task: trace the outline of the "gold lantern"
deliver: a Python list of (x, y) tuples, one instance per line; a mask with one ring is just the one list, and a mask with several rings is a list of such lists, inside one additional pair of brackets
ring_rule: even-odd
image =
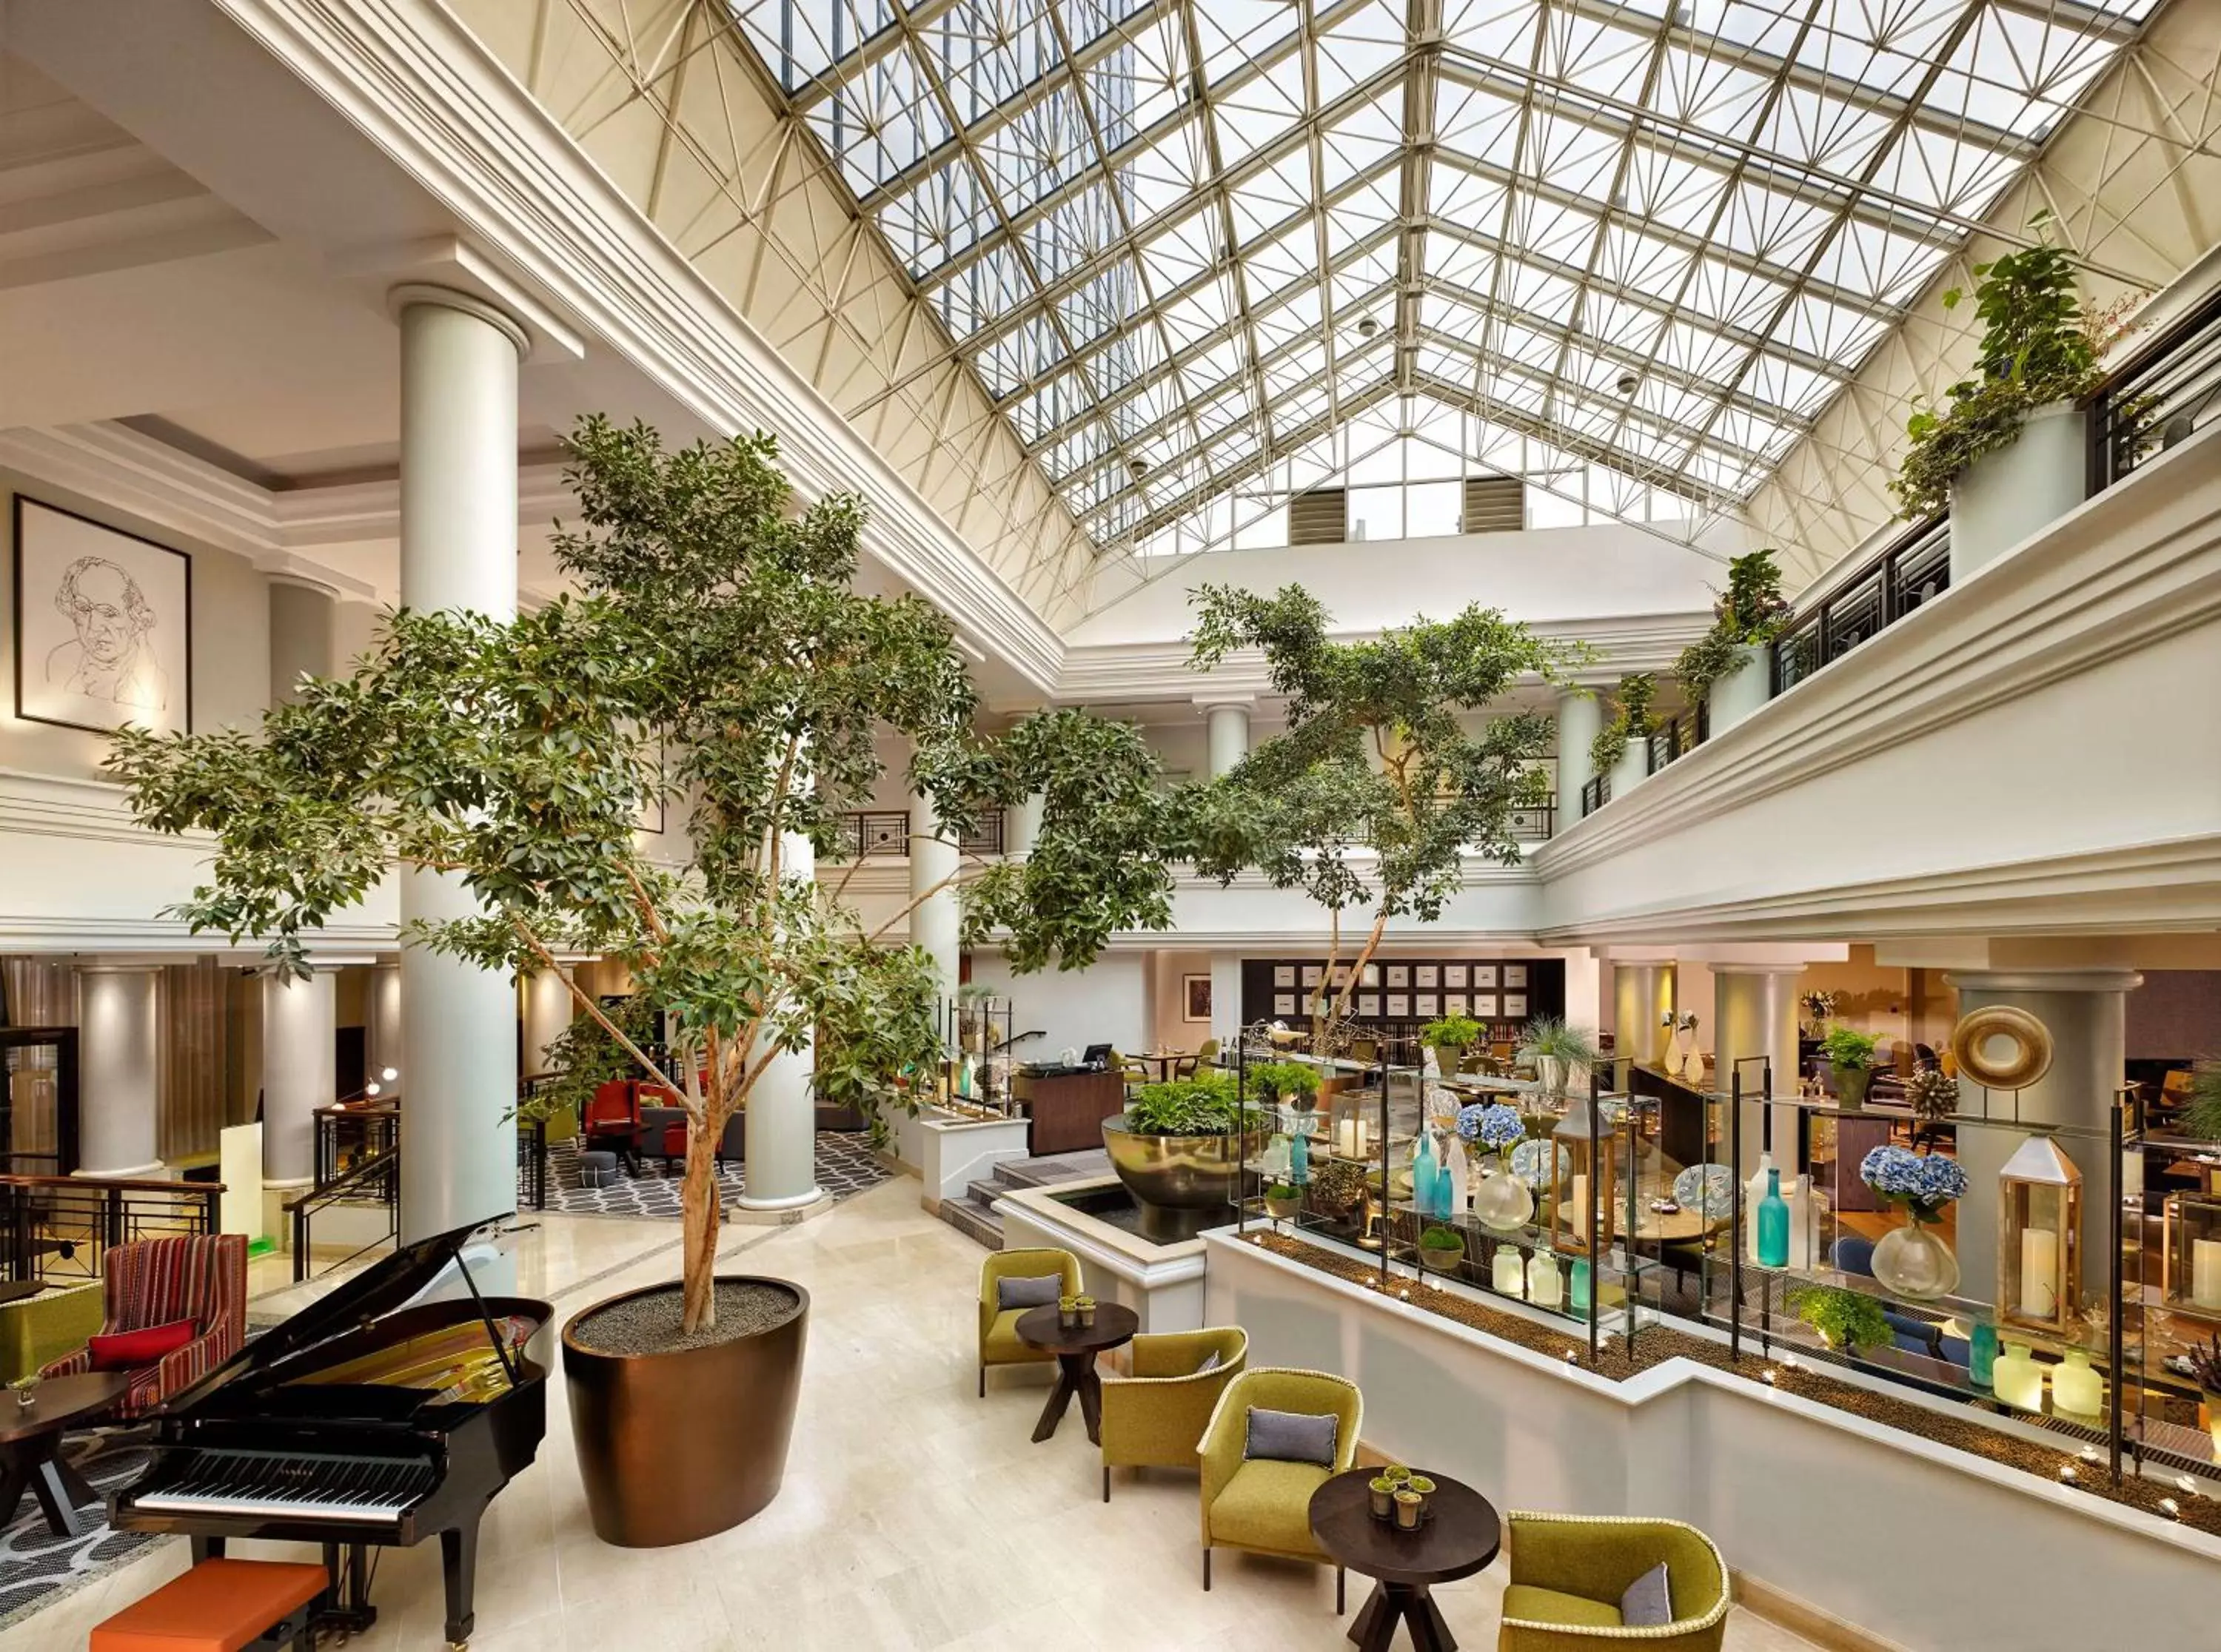
[(2049, 1135), (2033, 1135), (2023, 1143), (1999, 1172), (1998, 1311), (2005, 1323), (2071, 1337), (2080, 1328), (2083, 1208), (2083, 1175)]
[(1576, 1093), (1552, 1133), (1546, 1166), (1553, 1184), (1545, 1203), (1550, 1246), (1563, 1251), (1586, 1253), (1589, 1248), (1588, 1215), (1592, 1198), (1600, 1204), (1599, 1249), (1613, 1243), (1617, 1163), (1615, 1125), (1599, 1113), (1590, 1094)]
[(2221, 1320), (2221, 1200), (2206, 1194), (2176, 1193), (2168, 1195), (2163, 1208), (2163, 1300), (2169, 1310)]

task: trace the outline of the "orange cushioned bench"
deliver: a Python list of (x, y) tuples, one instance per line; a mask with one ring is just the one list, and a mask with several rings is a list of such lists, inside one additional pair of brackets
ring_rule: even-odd
[(322, 1565), (210, 1558), (106, 1620), (91, 1632), (90, 1652), (255, 1652), (312, 1646), (310, 1626), (315, 1607), (329, 1586), (329, 1575)]

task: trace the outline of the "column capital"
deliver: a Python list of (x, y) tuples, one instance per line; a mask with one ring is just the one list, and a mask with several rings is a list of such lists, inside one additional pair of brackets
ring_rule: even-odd
[(1715, 961), (1705, 965), (1714, 976), (1792, 976), (1803, 974), (1808, 966), (1801, 962), (1764, 961), (1760, 962)]
[(1218, 694), (1197, 694), (1191, 698), (1194, 709), (1207, 714), (1213, 710), (1228, 709), (1254, 712), (1259, 698), (1254, 694), (1222, 693)]
[(484, 322), (509, 339), (522, 362), (531, 353), (531, 339), (524, 326), (506, 311), (488, 300), (459, 290), (424, 282), (404, 282), (393, 286), (387, 294), (388, 314), (398, 322), (407, 309), (421, 307), (441, 308), (454, 310)]
[(2135, 970), (2122, 969), (2019, 969), (2002, 970), (1950, 970), (1944, 975), (1945, 982), (1955, 989), (1986, 992), (2031, 992), (2124, 994), (2143, 985), (2143, 975)]

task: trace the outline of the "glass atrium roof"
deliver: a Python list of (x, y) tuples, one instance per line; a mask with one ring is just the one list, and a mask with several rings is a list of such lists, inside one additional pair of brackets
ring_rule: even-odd
[(730, 0), (743, 32), (1042, 469), (1098, 544), (1161, 552), (1240, 542), (1245, 526), (1304, 487), (1367, 477), (1437, 494), (1399, 524), (1440, 524), (1460, 475), (1498, 470), (1628, 520), (1683, 519), (1737, 503), (1757, 488), (2162, 0)]

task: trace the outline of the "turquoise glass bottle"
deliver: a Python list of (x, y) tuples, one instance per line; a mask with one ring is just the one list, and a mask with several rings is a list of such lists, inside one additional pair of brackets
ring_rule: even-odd
[(1584, 1314), (1589, 1312), (1592, 1275), (1591, 1265), (1586, 1257), (1577, 1257), (1573, 1262), (1570, 1272), (1570, 1294), (1572, 1312)]
[(1423, 1129), (1420, 1133), (1411, 1167), (1413, 1203), (1422, 1216), (1436, 1215), (1435, 1156), (1432, 1150), (1431, 1131)]
[(1290, 1182), (1300, 1188), (1308, 1183), (1308, 1134), (1299, 1130), (1290, 1136)]
[(1779, 1169), (1769, 1170), (1767, 1191), (1760, 1202), (1756, 1214), (1758, 1238), (1758, 1261), (1762, 1267), (1786, 1267), (1789, 1250), (1790, 1213), (1786, 1200), (1781, 1197)]

